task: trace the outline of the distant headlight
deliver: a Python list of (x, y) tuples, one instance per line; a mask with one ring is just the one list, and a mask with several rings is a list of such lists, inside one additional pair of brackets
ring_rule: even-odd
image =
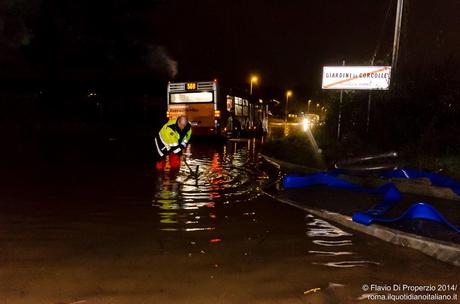
[(308, 118), (305, 118), (302, 123), (303, 129), (305, 131), (307, 131), (310, 127), (310, 122)]

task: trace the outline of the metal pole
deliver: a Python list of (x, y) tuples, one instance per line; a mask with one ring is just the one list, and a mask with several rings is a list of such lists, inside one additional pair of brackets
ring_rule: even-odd
[(398, 0), (397, 4), (397, 8), (395, 21), (394, 40), (393, 44), (392, 61), (392, 73), (394, 76), (397, 67), (399, 51), (400, 38), (401, 28), (402, 18), (403, 12), (404, 0)]
[(287, 120), (288, 112), (288, 102), (289, 96), (286, 92), (286, 99), (285, 110), (285, 114), (284, 131), (284, 136), (287, 136), (288, 134)]
[[(343, 96), (343, 90), (340, 90), (339, 108), (338, 117), (337, 137), (337, 141), (338, 140), (340, 139), (341, 127), (341, 121), (342, 111), (341, 111)], [(343, 60), (342, 66), (345, 66), (345, 60)]]
[(251, 78), (250, 85), (250, 95), (252, 95), (253, 87), (253, 81)]
[[(370, 120), (371, 104), (371, 95), (372, 91), (369, 91), (368, 98), (368, 104), (367, 115), (366, 130), (366, 134), (369, 135), (370, 124)], [(371, 66), (374, 66), (375, 56), (376, 58), (376, 52), (375, 52), (371, 60)]]
[(285, 126), (287, 126), (287, 122), (288, 110), (288, 102), (289, 96), (286, 92), (286, 98), (285, 113)]
[(341, 139), (340, 138), (341, 126), (341, 117), (342, 115), (341, 110), (343, 95), (343, 90), (340, 90), (339, 108), (338, 119), (337, 136), (337, 140)]
[(368, 100), (367, 118), (366, 129), (366, 134), (369, 135), (370, 124), (370, 120), (371, 104), (371, 91), (369, 91)]
[(307, 113), (310, 114), (310, 106), (311, 100), (308, 100)]

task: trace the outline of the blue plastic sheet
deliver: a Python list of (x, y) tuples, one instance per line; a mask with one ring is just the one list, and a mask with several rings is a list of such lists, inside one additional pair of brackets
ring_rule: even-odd
[(403, 178), (407, 179), (422, 178), (428, 178), (432, 185), (436, 186), (449, 188), (455, 193), (460, 196), (460, 184), (448, 176), (442, 174), (422, 171), (418, 171), (413, 169), (399, 169), (395, 170), (387, 171), (381, 174), (381, 177), (388, 178)]
[[(302, 188), (311, 186), (320, 185), (351, 190), (365, 193), (382, 194), (383, 198), (381, 202), (367, 211), (354, 213), (352, 217), (353, 221), (366, 225), (369, 225), (375, 222), (389, 223), (405, 220), (422, 219), (434, 221), (445, 225), (460, 234), (460, 228), (452, 224), (438, 211), (428, 203), (420, 202), (412, 205), (398, 217), (390, 218), (384, 217), (385, 213), (401, 200), (401, 193), (393, 183), (388, 183), (375, 189), (369, 189), (342, 179), (338, 178), (335, 173), (330, 174), (326, 173), (318, 173), (309, 175), (288, 175), (283, 179), (283, 188)], [(385, 172), (383, 176), (388, 177), (407, 178), (432, 177), (435, 182), (432, 181), (433, 184), (437, 183), (444, 186), (448, 185), (453, 187), (460, 186), (454, 181), (448, 177), (443, 176), (431, 173), (432, 176), (416, 171), (404, 171), (400, 169), (395, 171)]]

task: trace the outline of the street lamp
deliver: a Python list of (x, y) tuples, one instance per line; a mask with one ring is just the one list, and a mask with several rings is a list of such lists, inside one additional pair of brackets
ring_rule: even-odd
[(310, 105), (312, 101), (310, 100), (312, 99), (308, 100), (307, 113), (308, 114), (310, 114)]
[(253, 83), (257, 84), (258, 80), (258, 77), (256, 76), (252, 76), (250, 80), (250, 95), (252, 95), (253, 89)]
[(293, 96), (292, 95), (292, 91), (290, 90), (289, 89), (286, 93), (286, 97), (285, 112), (285, 126), (287, 126), (287, 122), (288, 110), (288, 105), (289, 97)]

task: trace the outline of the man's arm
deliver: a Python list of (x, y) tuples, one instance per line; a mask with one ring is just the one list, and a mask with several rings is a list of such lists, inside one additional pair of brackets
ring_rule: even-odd
[(190, 127), (183, 139), (181, 143), (180, 144), (183, 150), (184, 149), (185, 149), (187, 145), (190, 140), (192, 132), (192, 131), (191, 127)]

